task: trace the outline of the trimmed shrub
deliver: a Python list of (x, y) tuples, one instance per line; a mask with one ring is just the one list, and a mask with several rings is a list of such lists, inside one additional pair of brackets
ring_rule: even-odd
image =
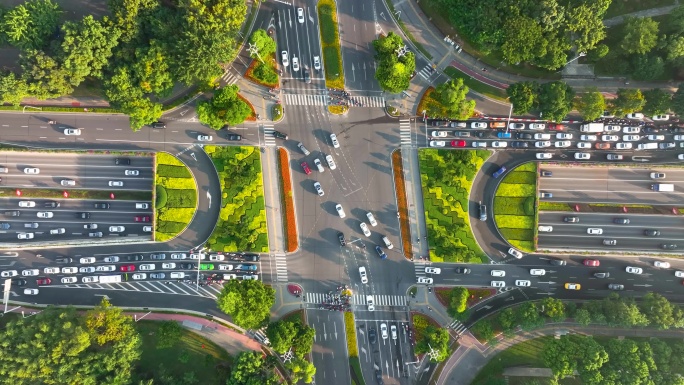
[(191, 178), (192, 176), (189, 170), (184, 166), (174, 166), (165, 164), (161, 164), (157, 166), (157, 176), (173, 178)]
[(166, 206), (168, 197), (167, 194), (167, 190), (161, 185), (156, 185), (156, 200), (155, 205), (157, 209), (163, 208)]
[(510, 215), (506, 215), (496, 214), (495, 218), (497, 226), (501, 228), (530, 229), (534, 227), (534, 217), (530, 216)]
[(352, 312), (344, 312), (344, 319), (346, 335), (346, 339), (349, 357), (357, 357), (358, 353), (355, 323), (354, 320), (354, 316)]
[(157, 178), (159, 183), (167, 189), (172, 190), (192, 190), (195, 186), (195, 181), (191, 178)]
[(536, 191), (536, 185), (518, 184), (501, 183), (497, 190), (496, 196), (519, 197), (525, 197), (534, 196)]
[(172, 238), (185, 229), (194, 216), (197, 200), (197, 193), (194, 179), (188, 168), (179, 160), (170, 154), (161, 152), (157, 153), (155, 183), (156, 196), (155, 240), (161, 242)]
[(197, 203), (197, 195), (195, 190), (179, 189), (174, 189), (172, 190), (166, 190), (168, 197), (168, 206), (172, 207), (185, 208), (195, 208)]

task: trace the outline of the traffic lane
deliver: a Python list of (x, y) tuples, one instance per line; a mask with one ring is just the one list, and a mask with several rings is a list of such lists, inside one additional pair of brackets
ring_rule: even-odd
[(375, 4), (372, 2), (368, 4), (363, 3), (343, 2), (338, 7), (338, 13), (341, 37), (341, 51), (344, 61), (345, 80), (349, 89), (378, 90), (378, 86), (374, 76), (376, 64), (374, 60), (374, 49), (371, 42), (376, 39), (376, 29), (375, 24), (371, 18), (374, 11)]
[(343, 319), (344, 312), (307, 309), (307, 324), (315, 330), (315, 342), (312, 351), (313, 362), (317, 369), (315, 376), (316, 383), (323, 383), (331, 381), (335, 383), (351, 383), (349, 376), (348, 361), (344, 359), (347, 355), (347, 351), (345, 337), (345, 327)]
[[(594, 227), (609, 226), (615, 226), (623, 228), (652, 229), (675, 229), (680, 228), (683, 223), (682, 219), (676, 216), (670, 215), (626, 213), (622, 214), (610, 213), (578, 212), (560, 212), (540, 211), (539, 216), (539, 223), (552, 225), (556, 224), (580, 226), (590, 226)], [(619, 218), (629, 219), (630, 223), (625, 225), (615, 225), (614, 220)], [(571, 217), (579, 218), (579, 223), (568, 223), (563, 220)]]
[[(548, 233), (544, 232), (539, 232), (539, 236), (550, 237), (556, 236), (577, 238), (580, 245), (585, 241), (593, 239), (598, 239), (615, 237), (617, 239), (629, 237), (638, 238), (644, 238), (644, 240), (658, 240), (662, 241), (677, 240), (682, 240), (684, 236), (681, 230), (681, 220), (679, 227), (675, 226), (671, 228), (657, 226), (659, 221), (655, 220), (649, 227), (639, 227), (635, 226), (612, 224), (612, 218), (608, 221), (593, 225), (577, 223), (554, 222), (540, 221), (540, 225), (548, 225), (553, 226), (553, 232)], [(660, 236), (647, 236), (642, 232), (646, 229), (657, 229), (661, 230)], [(589, 229), (601, 229), (603, 234), (588, 234)], [(622, 216), (616, 215), (615, 218), (627, 218), (626, 216)]]
[[(684, 169), (670, 168), (661, 168), (656, 165), (647, 168), (642, 165), (637, 164), (629, 168), (621, 166), (617, 167), (612, 167), (608, 165), (601, 167), (565, 167), (561, 165), (547, 164), (546, 168), (554, 172), (553, 180), (558, 179), (602, 180), (609, 179), (629, 181), (651, 181), (650, 173), (655, 172), (667, 173), (666, 183), (684, 182)], [(674, 181), (670, 182), (671, 178)]]
[[(62, 189), (77, 189), (119, 191), (125, 190), (134, 191), (148, 191), (152, 190), (153, 178), (144, 178), (113, 176), (109, 177), (104, 176), (76, 176), (63, 172), (56, 175), (46, 174), (42, 173), (38, 175), (12, 176), (2, 176), (2, 186), (10, 188), (24, 188), (28, 187)], [(110, 186), (110, 182), (122, 182), (124, 186)], [(74, 181), (75, 185), (70, 185), (64, 186), (62, 181)], [(100, 174), (98, 171), (90, 171), (94, 175)]]
[(630, 190), (617, 188), (615, 185), (611, 185), (610, 189), (595, 188), (591, 186), (583, 187), (576, 187), (581, 183), (576, 183), (574, 187), (568, 189), (561, 187), (551, 187), (547, 185), (540, 186), (539, 191), (552, 193), (552, 198), (544, 198), (545, 201), (553, 202), (576, 203), (606, 203), (629, 204), (660, 204), (677, 205), (681, 203), (684, 193), (672, 192), (658, 192), (650, 190), (650, 186), (639, 186), (635, 187)]
[[(636, 250), (641, 251), (648, 251), (662, 253), (668, 253), (679, 254), (684, 243), (681, 238), (675, 239), (670, 239), (650, 237), (643, 237), (635, 238), (632, 236), (623, 237), (619, 236), (608, 235), (593, 237), (584, 237), (579, 240), (577, 236), (567, 235), (552, 235), (548, 234), (539, 236), (539, 248), (544, 249), (591, 250), (603, 252), (632, 251)], [(602, 244), (604, 239), (615, 240), (617, 244), (612, 246)], [(664, 246), (674, 245), (675, 249), (665, 249)]]
[[(547, 177), (543, 179), (542, 188), (559, 188), (570, 187), (579, 185), (584, 187), (595, 186), (606, 186), (607, 189), (618, 191), (622, 189), (637, 190), (645, 189), (650, 190), (653, 183), (663, 183), (674, 184), (676, 189), (680, 187), (684, 188), (684, 174), (679, 178), (680, 173), (667, 172), (667, 178), (656, 180), (650, 178), (650, 173), (659, 170), (635, 170), (631, 173), (619, 172), (619, 173), (612, 171), (615, 169), (608, 167), (598, 167), (594, 168), (584, 167), (576, 167), (575, 169), (585, 170), (588, 172), (559, 172), (557, 167), (551, 167), (544, 165), (545, 171), (553, 171), (553, 177)], [(622, 166), (620, 172), (627, 168)], [(592, 172), (597, 169), (601, 170), (598, 172)]]
[[(120, 169), (131, 168), (137, 168), (141, 170), (149, 169), (153, 168), (154, 157), (150, 154), (149, 156), (127, 155), (97, 155), (65, 152), (59, 153), (34, 151), (36, 152), (14, 152), (6, 151), (0, 153), (0, 162), (6, 167), (10, 167), (7, 165), (22, 163), (35, 163), (34, 167), (40, 167), (40, 165), (66, 167), (74, 165), (80, 166), (84, 165), (96, 167), (115, 167)], [(128, 159), (132, 163), (129, 165), (115, 165), (116, 159)]]

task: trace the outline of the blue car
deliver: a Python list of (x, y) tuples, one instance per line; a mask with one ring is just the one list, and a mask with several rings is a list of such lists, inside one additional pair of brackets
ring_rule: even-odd
[(381, 248), (380, 246), (375, 246), (375, 249), (378, 254), (382, 260), (387, 258), (387, 256)]
[(509, 132), (497, 132), (497, 137), (501, 139), (510, 139), (511, 137), (511, 133)]
[(500, 169), (493, 173), (493, 177), (496, 178), (497, 178), (503, 174), (507, 170), (505, 166), (502, 166)]

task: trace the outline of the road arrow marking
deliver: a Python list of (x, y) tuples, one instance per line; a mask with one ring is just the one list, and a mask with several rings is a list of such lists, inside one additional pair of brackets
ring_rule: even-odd
[(505, 300), (506, 301), (512, 301), (516, 298), (513, 296), (510, 297)]
[(487, 305), (482, 307), (481, 308), (476, 310), (477, 311), (483, 310), (487, 310), (493, 307), (491, 305)]
[(635, 284), (632, 286), (641, 286), (646, 287), (650, 287), (653, 285), (645, 284)]
[(96, 294), (93, 296), (100, 296), (104, 298), (102, 299), (110, 300), (110, 296), (109, 298), (108, 295)]

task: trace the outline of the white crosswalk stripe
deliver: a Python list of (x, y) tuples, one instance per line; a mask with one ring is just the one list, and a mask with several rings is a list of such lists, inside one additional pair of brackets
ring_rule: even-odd
[(426, 65), (419, 71), (419, 75), (425, 79), (426, 80), (430, 79), (429, 78), (434, 72), (431, 66), (430, 65)]
[[(350, 99), (356, 102), (361, 104), (361, 107), (381, 107), (381, 108), (385, 107), (385, 98), (380, 96), (351, 96)], [(358, 105), (354, 107), (359, 107)]]
[(458, 335), (461, 335), (467, 331), (467, 328), (460, 321), (456, 320), (455, 320), (449, 324), (448, 327), (449, 328), (453, 329)]
[(400, 135), (400, 141), (401, 145), (410, 146), (412, 143), (411, 127), (410, 123), (410, 119), (400, 119), (399, 123)]
[(268, 125), (264, 125), (263, 127), (264, 137), (264, 144), (267, 146), (276, 146), (276, 140), (274, 136), (273, 135), (274, 130), (273, 126)]
[(287, 263), (286, 254), (275, 254), (274, 256), (276, 272), (277, 281), (282, 282), (287, 282), (288, 280)]
[(289, 105), (306, 105), (323, 106), (327, 105), (327, 96), (323, 95), (292, 94), (283, 94), (284, 100), (284, 104)]
[[(392, 306), (396, 307), (403, 306), (407, 306), (407, 301), (405, 296), (393, 295), (374, 295), (375, 306)], [(305, 296), (305, 302), (315, 304), (322, 304), (326, 298), (326, 294), (322, 293), (311, 293), (307, 292)], [(366, 305), (366, 295), (353, 295), (350, 301), (352, 305)]]
[(239, 81), (238, 77), (237, 77), (229, 71), (226, 71), (221, 77), (222, 80), (226, 82), (227, 85), (231, 85), (236, 83)]

